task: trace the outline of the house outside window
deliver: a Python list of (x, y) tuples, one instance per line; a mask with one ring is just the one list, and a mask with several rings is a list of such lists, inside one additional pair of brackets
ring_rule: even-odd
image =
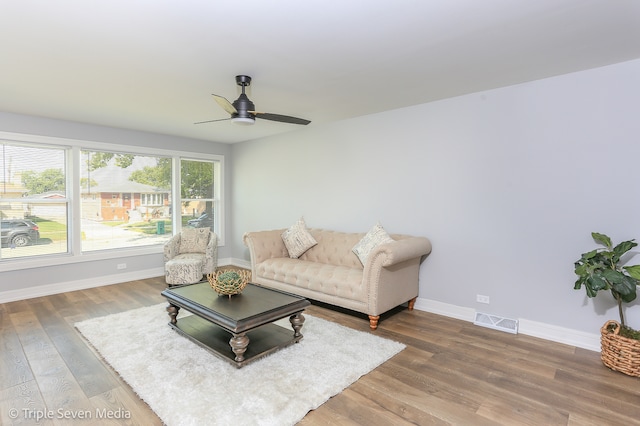
[[(83, 150), (80, 156), (82, 162), (80, 177), (82, 183), (81, 190), (83, 194), (81, 206), (82, 251), (89, 251), (162, 244), (169, 239), (172, 220), (169, 200), (171, 199), (171, 158), (116, 152), (95, 151)], [(96, 200), (91, 199), (88, 194), (96, 194)]]

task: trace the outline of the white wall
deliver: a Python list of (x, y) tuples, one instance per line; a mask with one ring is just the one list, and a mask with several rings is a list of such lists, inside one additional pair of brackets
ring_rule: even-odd
[[(590, 236), (591, 230), (607, 234), (617, 241), (640, 237), (640, 201), (637, 180), (640, 152), (640, 60), (325, 125), (311, 125), (294, 132), (233, 146), (233, 225), (234, 258), (250, 259), (240, 239), (245, 231), (287, 227), (303, 214), (309, 226), (364, 233), (378, 220), (390, 232), (426, 236), (433, 242), (433, 252), (420, 268), (420, 299), (596, 334), (606, 319), (618, 317), (611, 298), (604, 294), (594, 301), (574, 289), (573, 261), (596, 246)], [(630, 325), (640, 328), (640, 308), (636, 302), (626, 311)], [(491, 305), (476, 304), (476, 294), (490, 295)]]

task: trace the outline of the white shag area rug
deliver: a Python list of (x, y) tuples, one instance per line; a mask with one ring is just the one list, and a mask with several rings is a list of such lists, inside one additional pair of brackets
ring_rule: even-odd
[(304, 337), (302, 341), (238, 369), (178, 333), (169, 326), (165, 303), (75, 323), (76, 327), (102, 356), (167, 425), (292, 425), (301, 420), (305, 415), (405, 348), (403, 344), (366, 333), (357, 331), (308, 315), (301, 331)]

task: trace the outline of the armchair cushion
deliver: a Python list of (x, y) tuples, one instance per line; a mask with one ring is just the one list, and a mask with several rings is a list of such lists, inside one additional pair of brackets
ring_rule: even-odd
[(191, 253), (204, 253), (209, 242), (210, 230), (209, 228), (184, 228), (181, 232), (181, 238), (179, 250), (180, 254)]
[(180, 254), (165, 264), (165, 281), (169, 284), (182, 284), (199, 282), (203, 277), (203, 261), (204, 255), (197, 253), (186, 253), (184, 254)]

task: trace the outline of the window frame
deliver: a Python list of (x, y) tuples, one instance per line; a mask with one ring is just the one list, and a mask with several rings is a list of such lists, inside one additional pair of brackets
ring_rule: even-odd
[[(99, 260), (123, 258), (140, 255), (159, 254), (163, 253), (163, 244), (135, 247), (128, 247), (82, 252), (80, 223), (81, 211), (80, 171), (82, 166), (81, 150), (92, 150), (168, 157), (172, 159), (173, 188), (171, 198), (172, 205), (179, 206), (181, 201), (179, 188), (180, 180), (180, 161), (197, 159), (214, 162), (214, 192), (217, 208), (216, 231), (218, 238), (218, 246), (225, 246), (224, 197), (224, 155), (187, 151), (178, 151), (140, 146), (128, 145), (36, 135), (10, 133), (0, 131), (0, 138), (3, 142), (38, 147), (61, 148), (66, 150), (65, 165), (66, 169), (68, 210), (67, 218), (68, 240), (68, 252), (40, 256), (16, 258), (0, 262), (0, 272), (32, 268)], [(180, 232), (181, 228), (180, 216), (172, 212), (173, 234)]]

